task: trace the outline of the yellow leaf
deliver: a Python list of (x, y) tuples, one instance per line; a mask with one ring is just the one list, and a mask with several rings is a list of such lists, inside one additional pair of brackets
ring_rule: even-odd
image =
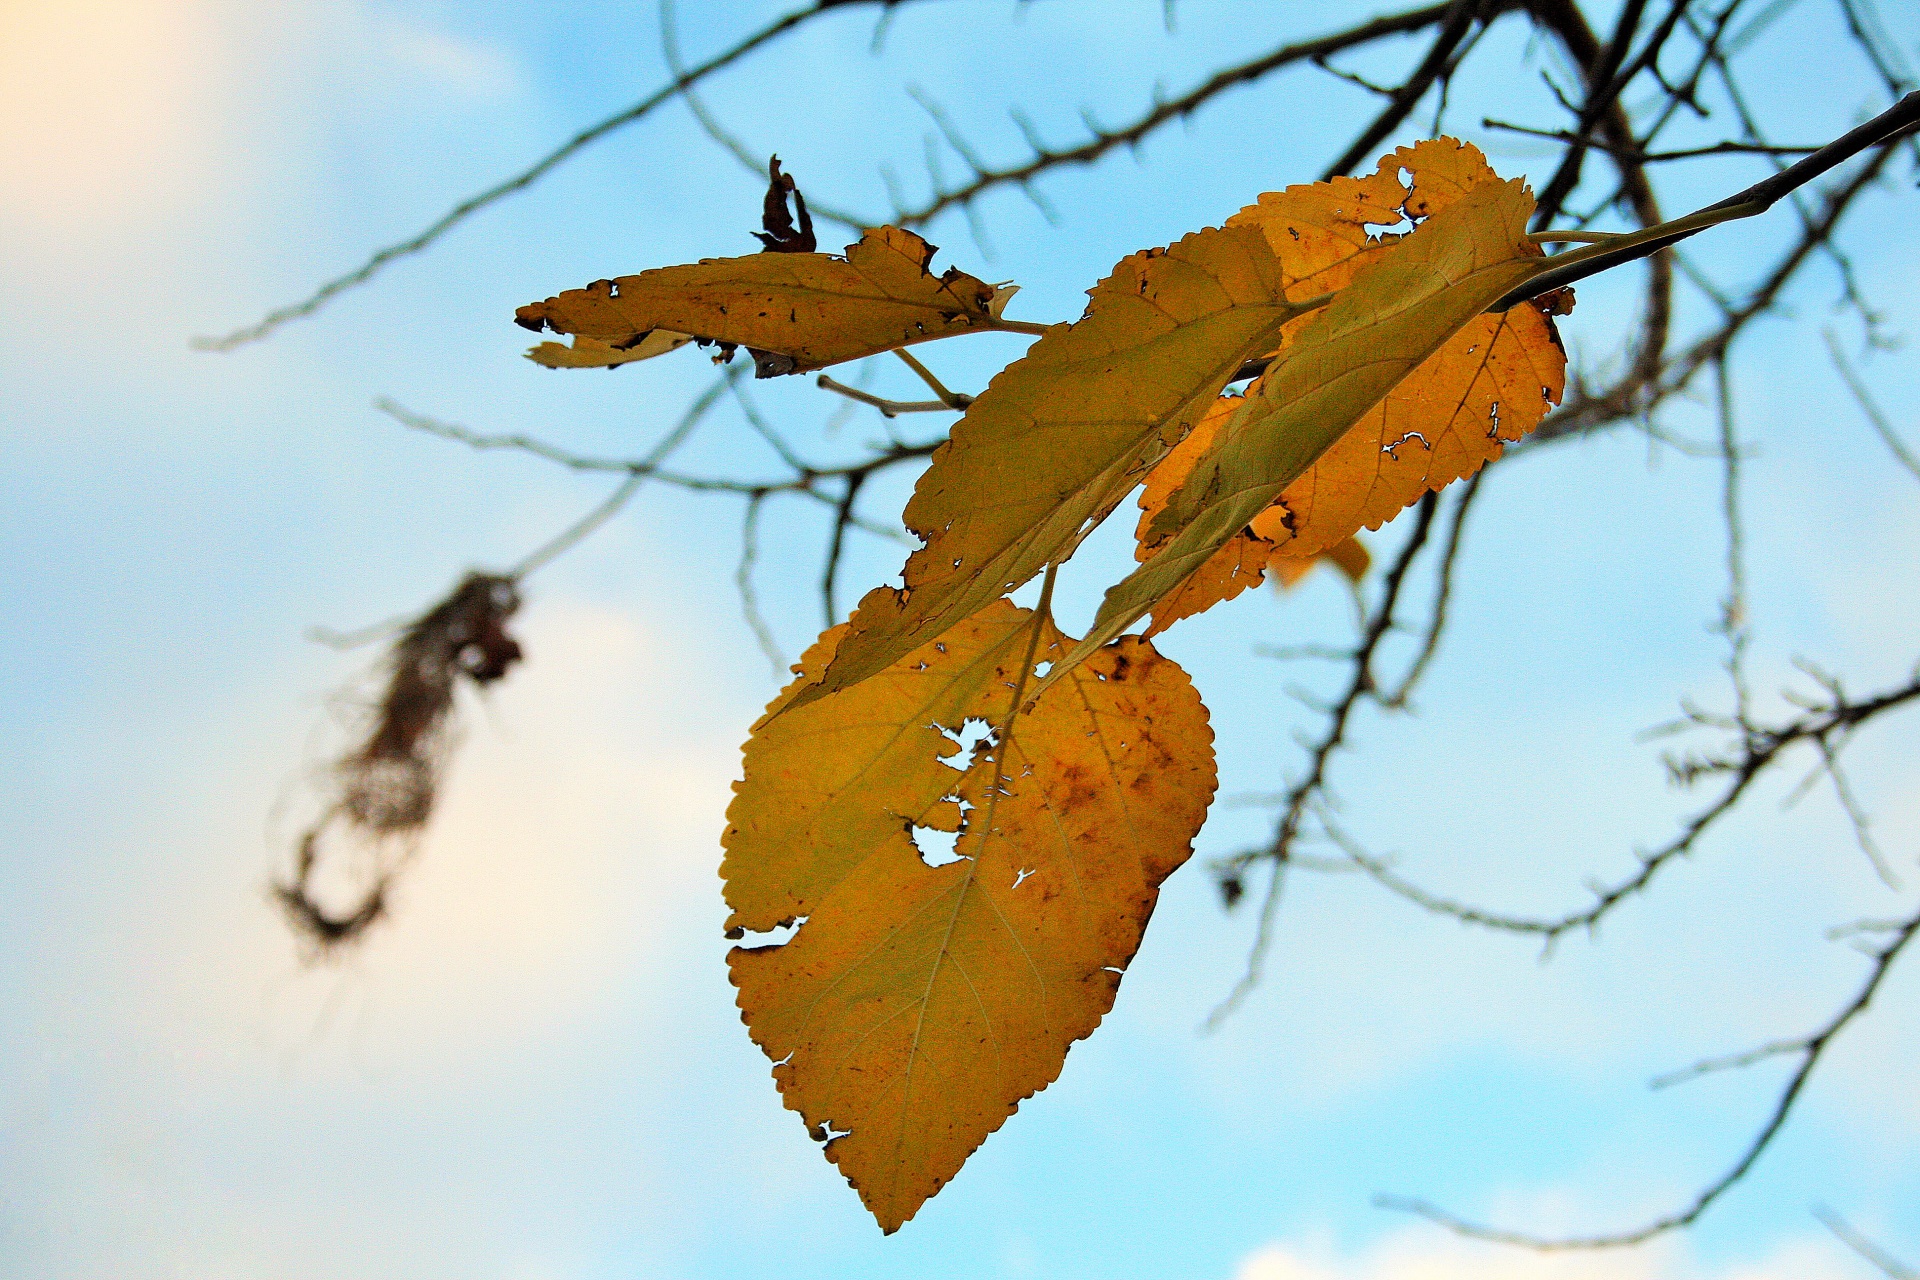
[[(1423, 494), (1470, 474), (1538, 424), (1564, 392), (1565, 356), (1549, 319), (1535, 306), (1524, 304), (1500, 315), (1478, 316), (1387, 395), (1251, 524), (1253, 536), (1271, 543), (1277, 556), (1311, 558), (1364, 527), (1377, 528)], [(1317, 289), (1343, 289), (1357, 269), (1393, 250), (1398, 238), (1367, 239), (1363, 226), (1405, 215), (1418, 221), (1446, 208), (1477, 188), (1500, 181), (1476, 148), (1450, 139), (1433, 139), (1383, 156), (1374, 175), (1271, 192), (1230, 220), (1228, 225), (1257, 225)], [(1167, 491), (1177, 488), (1205, 447), (1176, 449), (1161, 469)], [(1172, 512), (1142, 534), (1143, 546), (1159, 546), (1178, 526)], [(1412, 176), (1411, 189), (1400, 183), (1401, 170)], [(1156, 614), (1154, 631), (1171, 623)]]
[(819, 687), (800, 693), (793, 705), (851, 686), (1029, 579), (1114, 508), (1214, 400), (1242, 362), (1277, 346), (1280, 328), (1302, 309), (1286, 300), (1282, 268), (1256, 228), (1204, 229), (1167, 248), (1130, 255), (1094, 289), (1082, 320), (1050, 329), (1021, 359), (996, 376), (934, 456), (905, 511), (905, 523), (927, 542), (905, 564), (903, 589), (878, 588), (860, 602), (838, 656)]
[[(1004, 600), (982, 611), (864, 683), (775, 718), (796, 692), (821, 675), (847, 628), (827, 632), (756, 727), (729, 813), (724, 866), (730, 930), (766, 930), (804, 916), (796, 935), (781, 945), (735, 949), (728, 959), (744, 1020), (771, 1060), (780, 1091), (888, 1232), (907, 1221), (1024, 1099), (1056, 1079), (1070, 1043), (1091, 1033), (1111, 1006), (1165, 878), (1187, 858), (1216, 783), (1207, 715), (1185, 674), (1140, 638), (1105, 647), (1019, 719), (1004, 750), (990, 739), (965, 759), (953, 738), (970, 721), (1005, 722), (1027, 663), (1058, 662), (1066, 637)], [(954, 860), (929, 866), (911, 838), (913, 826), (959, 832)]]
[[(1291, 588), (1323, 558), (1335, 564), (1352, 582), (1359, 582), (1370, 562), (1369, 552), (1353, 537), (1323, 551), (1302, 556), (1276, 546), (1275, 540), (1261, 535), (1264, 513), (1223, 545), (1195, 572), (1156, 603), (1147, 636), (1158, 634), (1186, 617), (1196, 615), (1255, 586), (1270, 570), (1281, 588)], [(1138, 502), (1142, 513), (1136, 532), (1136, 559), (1146, 561), (1160, 543), (1150, 542), (1150, 527), (1169, 496), (1190, 472), (1195, 459), (1207, 453), (1222, 426), (1244, 402), (1241, 396), (1218, 397), (1189, 434), (1147, 478)]]
[(840, 257), (819, 253), (764, 253), (672, 266), (592, 284), (519, 308), (515, 318), (524, 328), (576, 335), (575, 355), (560, 358), (558, 344), (543, 344), (528, 355), (553, 366), (605, 364), (600, 347), (629, 350), (660, 329), (785, 357), (763, 366), (790, 373), (803, 372), (911, 344), (996, 327), (995, 288), (954, 268), (937, 277), (927, 269), (936, 249), (912, 232), (888, 226), (869, 230)]
[(1564, 391), (1565, 358), (1546, 316), (1529, 302), (1497, 315), (1478, 315), (1373, 407), (1251, 523), (1255, 532), (1272, 542), (1279, 554), (1313, 556), (1364, 528), (1376, 529), (1423, 495), (1471, 474), (1539, 424)]
[(1046, 680), (1056, 680), (1077, 661), (1156, 607), (1270, 504), (1359, 419), (1440, 346), (1503, 295), (1543, 269), (1535, 247), (1523, 237), (1533, 198), (1518, 180), (1478, 185), (1422, 223), (1390, 252), (1359, 268), (1349, 286), (1303, 328), (1223, 426), (1212, 447), (1169, 500), (1155, 523), (1170, 522), (1180, 530), (1153, 558), (1108, 591), (1091, 633)]

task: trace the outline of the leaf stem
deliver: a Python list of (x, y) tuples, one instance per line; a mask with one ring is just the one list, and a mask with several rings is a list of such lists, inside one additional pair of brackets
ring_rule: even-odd
[(856, 401), (875, 407), (884, 417), (891, 418), (903, 413), (934, 412), (951, 412), (955, 407), (941, 401), (900, 401), (890, 400), (840, 382), (823, 373), (816, 378), (816, 385)]
[(893, 353), (920, 377), (930, 387), (944, 407), (956, 410), (964, 410), (973, 402), (973, 397), (955, 393), (946, 388), (924, 364), (903, 348), (894, 348)]

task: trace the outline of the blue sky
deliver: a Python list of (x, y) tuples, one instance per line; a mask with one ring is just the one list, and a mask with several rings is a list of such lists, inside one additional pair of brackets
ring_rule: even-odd
[[(651, 6), (77, 0), (0, 9), (0, 293), (15, 330), (1, 369), (0, 731), (11, 745), (0, 870), (0, 1277), (1200, 1277), (1224, 1280), (1869, 1276), (1807, 1213), (1822, 1200), (1908, 1259), (1920, 1259), (1919, 975), (1896, 970), (1873, 1016), (1839, 1042), (1776, 1149), (1692, 1235), (1628, 1254), (1555, 1260), (1468, 1245), (1369, 1206), (1382, 1190), (1549, 1232), (1626, 1227), (1677, 1204), (1732, 1159), (1781, 1081), (1775, 1067), (1650, 1094), (1650, 1075), (1817, 1025), (1859, 982), (1864, 963), (1823, 930), (1904, 909), (1920, 881), (1920, 790), (1906, 721), (1861, 738), (1853, 777), (1907, 888), (1889, 893), (1851, 845), (1825, 788), (1789, 809), (1774, 785), (1644, 900), (1541, 965), (1530, 946), (1430, 919), (1350, 876), (1295, 881), (1263, 986), (1218, 1033), (1196, 1030), (1245, 963), (1252, 917), (1223, 914), (1201, 862), (1261, 838), (1268, 817), (1230, 798), (1273, 789), (1298, 761), (1291, 687), (1325, 677), (1252, 656), (1255, 644), (1339, 640), (1351, 614), (1331, 574), (1286, 597), (1254, 592), (1166, 638), (1213, 708), (1224, 797), (1163, 901), (1110, 1019), (911, 1225), (885, 1240), (776, 1095), (726, 985), (716, 843), (746, 728), (776, 685), (733, 594), (739, 506), (659, 488), (529, 585), (523, 669), (470, 705), (444, 807), (385, 927), (344, 964), (308, 970), (264, 897), (331, 734), (330, 705), (369, 665), (301, 639), (419, 608), (469, 567), (508, 564), (594, 503), (607, 482), (407, 434), (369, 407), (376, 395), (483, 430), (528, 430), (586, 451), (639, 453), (712, 373), (691, 351), (615, 374), (553, 374), (526, 363), (512, 307), (597, 277), (747, 250), (760, 187), (674, 107), (618, 135), (307, 321), (225, 357), (186, 346), (289, 300), (663, 80)], [(1717, 468), (1621, 430), (1503, 468), (1476, 516), (1456, 621), (1415, 718), (1364, 717), (1337, 781), (1352, 827), (1429, 884), (1519, 910), (1553, 911), (1621, 872), (1687, 808), (1638, 734), (1691, 698), (1723, 698)], [(882, 161), (924, 190), (918, 83), (996, 159), (1016, 154), (1015, 105), (1050, 139), (1076, 138), (1081, 108), (1112, 122), (1228, 61), (1371, 8), (1182, 2), (1169, 35), (1158, 3), (956, 0), (903, 11), (875, 57), (868, 11), (828, 19), (713, 82), (707, 99), (756, 152), (776, 150), (817, 199), (885, 215)], [(1838, 290), (1826, 267), (1739, 351), (1760, 688), (1777, 689), (1803, 654), (1871, 689), (1903, 677), (1920, 617), (1915, 495), (1841, 392), (1819, 340)], [(931, 228), (947, 262), (1024, 285), (1011, 315), (1061, 320), (1118, 257), (1223, 218), (1263, 190), (1315, 177), (1367, 101), (1359, 90), (1299, 73), (1227, 97), (1140, 150), (1044, 180), (1057, 226), (1015, 193), (983, 201), (984, 245), (956, 215)], [(1763, 116), (1791, 141), (1832, 137), (1877, 98), (1828, 6), (1802, 0), (1753, 46)], [(793, 654), (817, 631), (818, 515), (797, 503), (769, 509), (758, 586), (780, 644)], [(1893, 330), (1920, 328), (1910, 188), (1876, 192), (1846, 243)], [(1549, 121), (1552, 104), (1498, 33), (1480, 55), (1514, 82), (1457, 86), (1451, 120), (1506, 172), (1543, 177), (1542, 151), (1473, 128), (1487, 111)], [(753, 394), (818, 457), (879, 434), (796, 378)], [(1577, 356), (1601, 365), (1633, 302), (1628, 279), (1590, 282), (1563, 330)], [(1792, 230), (1783, 209), (1763, 224), (1697, 241), (1702, 262), (1734, 273)], [(684, 5), (688, 56), (716, 50), (774, 8)], [(772, 468), (725, 414), (683, 454), (688, 468)], [(930, 354), (951, 385), (976, 388), (1021, 346), (996, 336)], [(1080, 626), (1125, 547), (1102, 537), (1060, 602), (1064, 625)], [(1676, 210), (1744, 186), (1757, 170), (1730, 159), (1675, 175)], [(1915, 403), (1920, 371), (1908, 349), (1866, 363), (1884, 405)], [(848, 595), (897, 571), (900, 548), (875, 538), (854, 548)], [(1674, 403), (1662, 425), (1704, 438), (1706, 406)], [(1920, 21), (1885, 5), (1900, 47), (1920, 59)], [(906, 477), (873, 495), (877, 518), (898, 510)], [(915, 394), (884, 366), (875, 387)]]

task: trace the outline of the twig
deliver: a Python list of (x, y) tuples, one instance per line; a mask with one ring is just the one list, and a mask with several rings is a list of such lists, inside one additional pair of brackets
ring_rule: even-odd
[[(693, 89), (694, 82), (680, 59), (675, 19), (674, 0), (660, 0), (661, 43), (664, 61), (679, 86), (679, 93), (702, 130), (758, 179), (765, 179), (765, 162), (729, 131), (707, 107)], [(807, 204), (813, 216), (840, 224), (858, 236), (871, 224), (853, 215), (811, 199)]]
[(628, 476), (607, 498), (562, 532), (524, 557), (507, 575), (517, 583), (579, 543), (618, 513), (665, 459), (687, 439), (721, 394), (735, 379), (734, 370), (728, 369), (695, 400), (676, 426), (641, 459)]
[(1243, 976), (1220, 1004), (1211, 1012), (1205, 1024), (1210, 1030), (1221, 1024), (1259, 983), (1266, 952), (1270, 946), (1285, 871), (1313, 798), (1324, 789), (1330, 758), (1344, 743), (1351, 715), (1363, 697), (1377, 695), (1371, 664), (1375, 652), (1392, 625), (1394, 610), (1408, 572), (1427, 540), (1438, 505), (1438, 495), (1430, 492), (1419, 502), (1417, 519), (1385, 577), (1380, 601), (1375, 607), (1353, 656), (1353, 673), (1342, 696), (1329, 708), (1327, 728), (1310, 749), (1307, 774), (1288, 790), (1285, 807), (1272, 841), (1263, 849), (1238, 855), (1218, 865), (1228, 883), (1236, 883), (1254, 861), (1267, 860), (1273, 867), (1262, 905), (1260, 921)]
[(1920, 1280), (1920, 1273), (1904, 1265), (1855, 1230), (1840, 1215), (1824, 1205), (1814, 1205), (1812, 1214), (1843, 1243), (1879, 1270), (1891, 1280)]
[(955, 410), (964, 410), (972, 404), (974, 397), (952, 392), (946, 388), (924, 363), (903, 348), (895, 348), (894, 353), (928, 385), (945, 407)]
[(1375, 147), (1411, 113), (1447, 66), (1449, 58), (1479, 17), (1480, 5), (1476, 0), (1453, 0), (1442, 15), (1442, 28), (1425, 57), (1406, 82), (1395, 91), (1384, 109), (1339, 158), (1329, 164), (1320, 177), (1323, 181), (1348, 173), (1357, 165), (1371, 158)]
[(813, 18), (836, 9), (871, 3), (898, 4), (904, 0), (818, 0), (810, 7), (789, 12), (627, 108), (579, 132), (526, 169), (465, 200), (415, 236), (380, 249), (356, 269), (323, 284), (307, 298), (268, 313), (262, 320), (219, 337), (197, 337), (190, 342), (194, 349), (223, 352), (262, 339), (287, 322), (313, 314), (339, 293), (366, 282), (393, 260), (421, 252), (469, 216), (508, 195), (527, 188), (589, 144), (641, 118), (692, 85)]
[(941, 401), (896, 401), (877, 396), (863, 390), (843, 384), (823, 373), (817, 376), (816, 385), (855, 401), (875, 407), (885, 417), (890, 419), (902, 413), (937, 412), (953, 412), (955, 407)]
[(1870, 974), (1855, 996), (1819, 1030), (1801, 1040), (1772, 1045), (1717, 1063), (1702, 1064), (1697, 1070), (1715, 1070), (1724, 1065), (1747, 1065), (1781, 1053), (1799, 1052), (1802, 1059), (1778, 1097), (1772, 1112), (1734, 1164), (1722, 1175), (1702, 1190), (1685, 1209), (1658, 1219), (1634, 1230), (1615, 1234), (1555, 1239), (1490, 1227), (1461, 1219), (1425, 1201), (1394, 1196), (1375, 1196), (1375, 1204), (1381, 1208), (1417, 1214), (1467, 1237), (1547, 1251), (1610, 1248), (1637, 1244), (1670, 1231), (1690, 1225), (1752, 1168), (1785, 1124), (1797, 1100), (1830, 1043), (1853, 1019), (1864, 1012), (1898, 955), (1920, 929), (1919, 912), (1905, 920), (1884, 947), (1873, 953)]
[(1254, 59), (1220, 71), (1184, 95), (1156, 104), (1130, 124), (1109, 130), (1089, 121), (1090, 139), (1079, 146), (1055, 150), (1036, 146), (1034, 156), (1014, 166), (984, 168), (971, 180), (947, 191), (939, 191), (920, 207), (897, 209), (894, 221), (903, 226), (920, 227), (948, 209), (969, 204), (987, 191), (1008, 184), (1024, 184), (1043, 173), (1058, 167), (1091, 164), (1117, 148), (1135, 146), (1149, 134), (1170, 121), (1186, 117), (1225, 90), (1258, 80), (1273, 70), (1359, 46), (1390, 36), (1418, 31), (1444, 19), (1455, 6), (1456, 0), (1448, 1), (1378, 18), (1332, 35), (1284, 45)]
[[(1624, 149), (1602, 139), (1585, 138), (1584, 145), (1612, 155), (1642, 163), (1659, 163), (1722, 155), (1800, 156), (1816, 152), (1820, 148), (1813, 146), (1784, 146), (1727, 141), (1699, 147), (1655, 152), (1636, 148)], [(1569, 131), (1531, 128), (1488, 118), (1481, 120), (1484, 128), (1566, 143), (1576, 143), (1584, 140)]]
[(769, 493), (762, 491), (749, 495), (742, 526), (742, 548), (735, 574), (735, 583), (741, 602), (743, 615), (764, 654), (772, 666), (776, 683), (786, 677), (788, 664), (760, 610), (752, 576), (758, 553), (758, 522), (762, 504)]
[(1758, 216), (1784, 196), (1840, 163), (1872, 148), (1894, 141), (1920, 124), (1920, 91), (1906, 95), (1898, 104), (1779, 173), (1681, 219), (1663, 225), (1658, 234), (1636, 236), (1619, 247), (1601, 246), (1564, 254), (1565, 264), (1548, 270), (1500, 300), (1492, 309), (1499, 310), (1649, 255), (1721, 222)]
[(1833, 331), (1829, 328), (1823, 333), (1832, 361), (1870, 424), (1901, 466), (1916, 479), (1920, 481), (1920, 459), (1915, 456), (1896, 432), (1844, 355)]
[[(1689, 853), (1704, 833), (1739, 802), (1751, 785), (1793, 745), (1823, 741), (1920, 698), (1920, 677), (1914, 681), (1856, 703), (1839, 696), (1784, 724), (1771, 727), (1746, 724), (1730, 719), (1724, 723), (1741, 734), (1737, 755), (1689, 761), (1673, 766), (1676, 779), (1684, 784), (1712, 773), (1731, 777), (1722, 794), (1684, 823), (1679, 834), (1653, 854), (1639, 854), (1641, 870), (1626, 879), (1595, 890), (1595, 900), (1589, 907), (1554, 918), (1532, 918), (1500, 914), (1438, 895), (1397, 875), (1383, 862), (1360, 853), (1353, 855), (1355, 863), (1390, 891), (1427, 910), (1485, 928), (1540, 937), (1549, 947), (1568, 931), (1593, 928), (1623, 901), (1645, 889), (1667, 864)], [(1703, 720), (1697, 713), (1690, 718), (1697, 723)]]
[(1466, 517), (1490, 466), (1491, 461), (1469, 478), (1454, 504), (1446, 540), (1438, 566), (1435, 594), (1421, 648), (1393, 691), (1378, 697), (1383, 709), (1406, 710), (1410, 693), (1422, 677), (1436, 653), (1448, 619), (1453, 573), (1461, 548)]

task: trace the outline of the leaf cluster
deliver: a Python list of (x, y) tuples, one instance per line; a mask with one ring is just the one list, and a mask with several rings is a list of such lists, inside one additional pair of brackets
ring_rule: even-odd
[[(1000, 328), (1038, 333), (1030, 349), (969, 400), (935, 392), (966, 410), (917, 483), (902, 519), (921, 544), (904, 562), (901, 587), (877, 587), (816, 643), (752, 732), (723, 843), (730, 937), (799, 926), (788, 941), (736, 947), (729, 960), (745, 1022), (774, 1063), (779, 1089), (888, 1232), (907, 1221), (1023, 1099), (1056, 1079), (1069, 1046), (1099, 1025), (1140, 942), (1162, 881), (1188, 858), (1216, 786), (1211, 733), (1197, 691), (1150, 638), (1273, 575), (1285, 585), (1323, 556), (1357, 578), (1368, 556), (1354, 535), (1481, 466), (1538, 424), (1564, 391), (1565, 356), (1546, 307), (1530, 302), (1489, 311), (1550, 266), (1526, 228), (1535, 208), (1524, 184), (1500, 179), (1472, 146), (1439, 138), (1384, 155), (1372, 173), (1270, 192), (1218, 225), (1120, 260), (1073, 323), (1026, 325), (1003, 316), (1013, 289), (933, 266), (934, 247), (902, 227), (870, 228), (840, 256), (811, 251), (803, 198), (773, 162), (761, 252), (590, 283), (520, 309), (520, 324), (573, 337), (528, 352), (547, 367), (614, 367), (699, 342), (724, 363), (745, 346), (760, 378), (803, 372), (895, 350), (937, 340)], [(1088, 636), (1062, 635), (1049, 613), (1055, 577), (1089, 533), (1138, 492), (1137, 569), (1110, 588)], [(936, 864), (919, 851), (915, 832), (951, 832), (956, 855)], [(1043, 577), (1038, 607), (1016, 608), (1008, 595)]]

